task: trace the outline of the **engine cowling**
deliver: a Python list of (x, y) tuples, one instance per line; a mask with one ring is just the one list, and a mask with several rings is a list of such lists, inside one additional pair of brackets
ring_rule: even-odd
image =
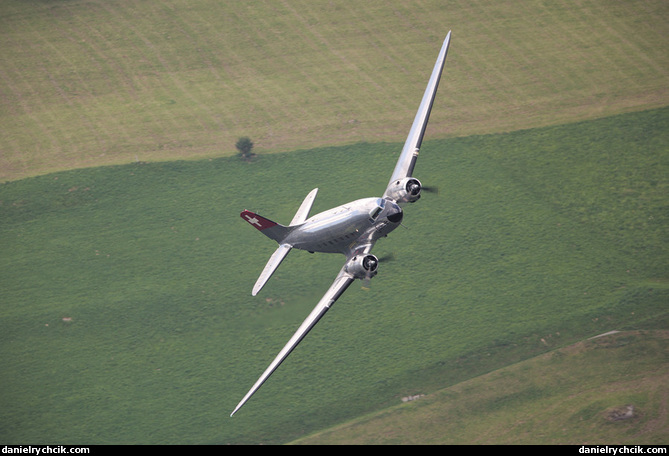
[(352, 258), (345, 266), (345, 271), (358, 279), (370, 278), (376, 275), (378, 267), (379, 261), (377, 257), (368, 253), (367, 255), (359, 255)]
[(386, 193), (387, 196), (395, 201), (399, 204), (404, 203), (412, 203), (420, 199), (422, 186), (418, 179), (411, 177), (407, 177), (393, 182), (390, 186)]

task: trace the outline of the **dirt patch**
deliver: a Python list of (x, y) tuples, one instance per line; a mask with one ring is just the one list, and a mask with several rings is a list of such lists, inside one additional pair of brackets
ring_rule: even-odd
[(638, 411), (633, 404), (628, 404), (630, 405), (619, 406), (609, 409), (605, 413), (605, 419), (612, 422), (619, 421), (629, 420), (638, 416)]

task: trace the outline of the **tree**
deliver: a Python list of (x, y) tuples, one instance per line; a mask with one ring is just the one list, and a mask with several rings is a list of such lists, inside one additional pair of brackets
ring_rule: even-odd
[(247, 160), (253, 157), (255, 154), (251, 152), (254, 144), (248, 137), (240, 137), (236, 143), (235, 146), (239, 152), (239, 156), (243, 159)]

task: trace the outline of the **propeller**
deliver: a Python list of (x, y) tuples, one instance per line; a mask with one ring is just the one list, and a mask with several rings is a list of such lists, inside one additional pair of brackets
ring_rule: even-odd
[[(377, 265), (382, 262), (391, 261), (395, 259), (394, 253), (390, 253), (381, 257), (377, 257), (378, 262), (370, 259), (370, 261), (364, 265), (366, 267), (372, 263), (376, 263)], [(371, 288), (371, 280), (372, 276), (368, 273), (362, 281), (363, 281), (362, 289), (368, 292)]]
[(435, 186), (424, 186), (423, 185), (422, 190), (429, 193), (439, 194), (439, 188)]
[(421, 191), (421, 186), (417, 180), (413, 179), (412, 179), (407, 183), (406, 190), (413, 196), (418, 196)]
[(393, 253), (389, 253), (382, 256), (383, 257), (378, 257), (378, 259), (379, 263), (388, 261), (392, 261), (395, 260), (395, 254)]
[(378, 259), (371, 255), (369, 255), (364, 258), (363, 262), (363, 266), (366, 270), (370, 271), (374, 271), (378, 265)]
[(362, 289), (365, 291), (369, 291), (371, 288), (371, 276), (367, 275), (363, 280), (363, 282)]

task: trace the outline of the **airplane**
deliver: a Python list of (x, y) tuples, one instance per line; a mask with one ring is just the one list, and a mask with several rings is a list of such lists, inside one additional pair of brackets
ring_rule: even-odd
[(403, 206), (417, 201), (421, 197), (422, 183), (412, 176), (441, 76), (450, 43), (451, 31), (449, 31), (442, 45), (418, 110), (407, 138), (383, 196), (360, 199), (320, 213), (309, 218), (309, 214), (319, 188), (311, 191), (303, 201), (289, 225), (285, 226), (247, 210), (240, 213), (241, 217), (279, 245), (268, 261), (253, 288), (252, 295), (256, 296), (292, 249), (306, 250), (310, 252), (339, 253), (345, 255), (346, 261), (329, 289), (283, 348), (239, 403), (230, 415), (232, 417), (265, 382), (356, 279), (361, 279), (366, 283), (378, 273), (379, 259), (370, 252), (378, 239), (386, 236), (400, 225), (403, 219)]

